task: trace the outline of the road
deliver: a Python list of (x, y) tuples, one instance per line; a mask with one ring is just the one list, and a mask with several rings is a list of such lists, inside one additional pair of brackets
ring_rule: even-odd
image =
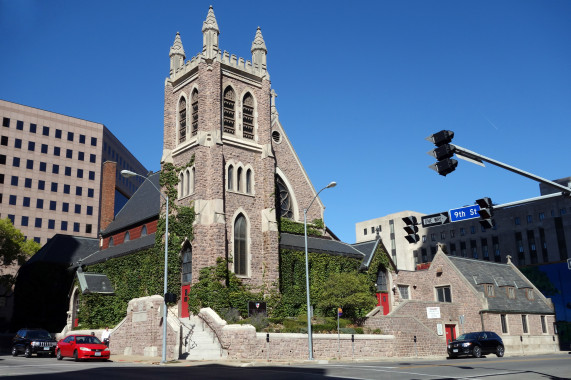
[(194, 362), (164, 365), (118, 362), (74, 362), (68, 359), (61, 361), (51, 358), (32, 358), (0, 356), (0, 378), (5, 379), (12, 378), (20, 380), (31, 379), (77, 379), (98, 378), (107, 380), (116, 379), (158, 379), (170, 377), (201, 379), (265, 379), (278, 380), (293, 379), (297, 380), (310, 379), (389, 379), (393, 380), (450, 379), (523, 380), (550, 379), (571, 379), (571, 356), (568, 352), (549, 355), (527, 356), (515, 356), (500, 358), (490, 356), (478, 359), (468, 358), (449, 360), (399, 360), (371, 362), (303, 362), (287, 365), (268, 363), (239, 363), (219, 364)]

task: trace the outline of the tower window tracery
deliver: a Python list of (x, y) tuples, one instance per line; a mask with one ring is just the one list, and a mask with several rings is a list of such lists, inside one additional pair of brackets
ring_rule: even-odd
[(291, 198), (289, 191), (286, 185), (282, 179), (278, 175), (276, 178), (276, 184), (279, 197), (278, 200), (279, 212), (279, 216), (292, 219), (293, 217), (293, 210)]
[(192, 136), (196, 136), (198, 129), (198, 90), (194, 89), (192, 93), (191, 99), (192, 115)]
[(182, 143), (186, 141), (186, 122), (187, 124), (186, 115), (186, 102), (185, 98), (181, 98), (179, 102), (179, 143)]
[(227, 87), (224, 92), (223, 109), (223, 131), (226, 133), (235, 134), (235, 93), (231, 87)]
[(243, 137), (249, 139), (254, 139), (254, 100), (251, 94), (247, 93), (243, 99)]

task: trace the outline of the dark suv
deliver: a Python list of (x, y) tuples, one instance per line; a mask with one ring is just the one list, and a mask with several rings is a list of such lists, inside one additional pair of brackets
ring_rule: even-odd
[(52, 356), (55, 356), (55, 349), (57, 342), (49, 333), (49, 332), (43, 329), (33, 328), (25, 328), (19, 330), (13, 340), (11, 354), (16, 357), (20, 353), (24, 353), (25, 357), (30, 357), (35, 353), (39, 355), (44, 354)]
[(470, 355), (478, 358), (486, 354), (494, 354), (500, 357), (504, 357), (504, 347), (502, 339), (495, 333), (490, 331), (483, 331), (481, 332), (473, 332), (460, 335), (458, 338), (448, 344), (447, 349), (449, 357), (452, 358), (463, 355)]

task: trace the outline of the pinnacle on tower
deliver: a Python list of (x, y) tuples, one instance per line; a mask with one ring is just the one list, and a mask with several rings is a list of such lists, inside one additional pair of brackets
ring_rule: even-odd
[(203, 24), (202, 30), (203, 34), (203, 54), (204, 58), (208, 59), (212, 59), (217, 57), (219, 51), (218, 46), (218, 37), (220, 32), (217, 23), (212, 6), (210, 6), (206, 19)]
[(185, 58), (186, 58), (179, 31), (177, 33), (173, 45), (170, 49), (169, 55), (170, 59), (170, 69), (171, 75), (175, 73), (177, 69), (183, 66)]
[(258, 73), (262, 72), (266, 72), (266, 60), (267, 50), (261, 31), (260, 27), (258, 27), (256, 33), (251, 49), (252, 57), (252, 62), (255, 68)]

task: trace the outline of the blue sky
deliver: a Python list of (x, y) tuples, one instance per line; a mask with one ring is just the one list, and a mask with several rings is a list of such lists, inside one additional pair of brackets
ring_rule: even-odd
[(444, 178), (428, 168), (435, 160), (425, 153), (433, 148), (424, 138), (442, 129), (454, 130), (456, 144), (549, 179), (570, 176), (571, 92), (571, 2), (546, 0), (410, 1), (202, 1), (167, 2), (151, 1), (62, 1), (0, 0), (0, 95), (2, 99), (105, 124), (149, 170), (159, 170), (162, 150), (163, 90), (169, 67), (169, 48), (179, 30), (188, 59), (202, 49), (202, 27), (209, 5), (213, 5), (220, 30), (220, 48), (248, 60), (256, 29), (260, 25), (268, 50), (268, 64), (280, 119), (316, 190), (335, 180), (339, 186), (323, 191), (321, 198), (326, 207), (325, 222), (344, 242), (355, 242), (355, 223), (404, 210), (434, 213), (474, 203), (477, 198), (488, 196), (497, 204), (540, 195), (536, 182), (487, 164), (486, 169), (459, 159), (458, 169)]

